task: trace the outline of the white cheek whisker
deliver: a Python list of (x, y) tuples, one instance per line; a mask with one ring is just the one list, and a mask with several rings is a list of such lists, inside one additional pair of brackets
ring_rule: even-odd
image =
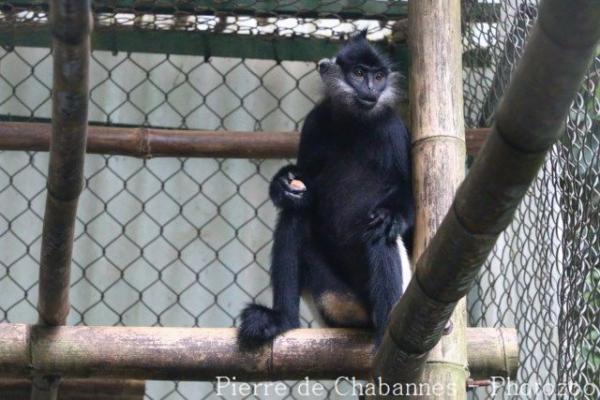
[(384, 105), (390, 105), (394, 103), (397, 99), (398, 95), (398, 91), (392, 86), (388, 86), (382, 93), (380, 96), (379, 103), (381, 103)]
[(335, 99), (337, 103), (342, 104), (347, 108), (351, 108), (353, 106), (353, 102), (355, 93), (354, 89), (342, 79), (338, 77), (331, 79), (326, 81), (325, 92), (325, 96)]

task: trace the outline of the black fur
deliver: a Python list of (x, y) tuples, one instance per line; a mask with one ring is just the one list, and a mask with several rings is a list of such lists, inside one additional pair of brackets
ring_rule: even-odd
[(274, 337), (288, 329), (292, 329), (292, 327), (287, 328), (282, 320), (283, 318), (282, 312), (274, 310), (264, 306), (256, 304), (249, 304), (243, 311), (241, 317), (244, 322), (240, 327), (239, 336), (239, 343), (241, 347), (251, 349), (263, 344), (265, 340), (272, 340)]
[(289, 182), (293, 179), (297, 179), (302, 181), (306, 186), (306, 180), (300, 173), (297, 167), (293, 165), (289, 165), (282, 168), (271, 182), (269, 188), (269, 195), (275, 206), (281, 209), (303, 209), (307, 207), (309, 203), (309, 194), (307, 190), (302, 191), (294, 190), (289, 187)]
[[(390, 64), (368, 43), (363, 35), (357, 35), (341, 50), (334, 61), (323, 62), (319, 67), (325, 86), (325, 98), (308, 114), (302, 131), (297, 165), (286, 166), (274, 176), (270, 189), (270, 196), (280, 211), (274, 238), (272, 261), (273, 309), (251, 304), (242, 314), (239, 341), (242, 346), (255, 347), (271, 340), (278, 334), (299, 326), (299, 292), (305, 289), (316, 298), (326, 293), (350, 293), (360, 300), (371, 316), (377, 345), (381, 342), (390, 310), (402, 293), (402, 282), (401, 265), (396, 239), (400, 233), (409, 251), (412, 247), (412, 234), (414, 223), (414, 203), (411, 184), (410, 140), (408, 130), (392, 108), (395, 94), (395, 74), (390, 71)], [(380, 75), (377, 89), (371, 88), (368, 72), (384, 70), (387, 80), (383, 89)], [(360, 90), (372, 90), (378, 101), (373, 106), (359, 102)], [(290, 179), (301, 179), (307, 189), (300, 193), (293, 191), (289, 185)], [(364, 82), (348, 75), (356, 72), (357, 64), (365, 67)]]

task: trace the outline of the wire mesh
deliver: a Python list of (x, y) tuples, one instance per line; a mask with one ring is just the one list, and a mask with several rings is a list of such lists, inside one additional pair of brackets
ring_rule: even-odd
[[(394, 53), (406, 40), (405, 1), (322, 2), (304, 1), (93, 1), (96, 30), (90, 77), (90, 122), (107, 125), (136, 125), (184, 129), (296, 131), (320, 94), (315, 61), (334, 52), (338, 40), (366, 27), (370, 38)], [(86, 158), (86, 185), (79, 206), (71, 286), (72, 308), (68, 323), (90, 325), (206, 326), (235, 327), (240, 310), (248, 301), (270, 302), (269, 255), (276, 212), (267, 197), (267, 182), (285, 160), (190, 159), (178, 158), (142, 160), (125, 157), (93, 155)], [(521, 343), (521, 366), (518, 382), (531, 384), (600, 383), (600, 259), (600, 175), (600, 62), (597, 58), (572, 108), (565, 141), (555, 147), (508, 231), (503, 235), (468, 299), (472, 326), (517, 326)], [(36, 319), (37, 277), (47, 163), (46, 153), (4, 152), (0, 155), (0, 321), (35, 323)], [(465, 120), (469, 128), (493, 124), (493, 113), (522, 51), (527, 34), (537, 14), (537, 2), (464, 0)], [(46, 1), (0, 1), (0, 119), (5, 120), (46, 120), (50, 117), (51, 55), (48, 39)], [(227, 392), (220, 397), (213, 383), (149, 382), (147, 399), (242, 398)], [(303, 398), (300, 382), (287, 382), (290, 391), (284, 396), (262, 396), (258, 398)], [(335, 391), (331, 382), (325, 382), (328, 392), (317, 398), (350, 398)], [(540, 392), (516, 394), (521, 398), (557, 398)], [(303, 325), (313, 326), (313, 317), (302, 305)], [(492, 388), (473, 392), (473, 398), (489, 398)], [(596, 399), (599, 394), (581, 393), (574, 397)]]
[[(564, 140), (553, 148), (537, 178), (517, 212), (514, 222), (501, 237), (478, 282), (469, 295), (469, 312), (471, 325), (498, 326), (515, 326), (519, 332), (521, 365), (517, 384), (497, 391), (492, 387), (474, 394), (473, 398), (487, 398), (491, 395), (524, 398), (566, 398), (597, 399), (600, 395), (600, 288), (598, 279), (600, 271), (600, 219), (600, 155), (599, 151), (600, 137), (600, 56), (599, 52), (571, 108)], [(491, 29), (472, 24), (467, 24), (463, 43), (467, 47), (483, 43), (489, 47), (491, 64), (486, 69), (465, 69), (465, 113), (467, 126), (490, 126), (493, 122), (493, 113), (502, 96), (522, 52), (529, 31), (537, 15), (538, 1), (513, 1), (500, 2), (501, 8), (495, 9), (501, 22)]]

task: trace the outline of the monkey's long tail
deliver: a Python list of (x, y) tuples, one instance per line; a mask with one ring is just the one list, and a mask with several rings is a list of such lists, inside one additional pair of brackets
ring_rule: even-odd
[(255, 348), (272, 340), (276, 336), (288, 330), (299, 327), (300, 278), (299, 273), (299, 252), (302, 218), (293, 210), (281, 210), (275, 231), (272, 255), (271, 279), (273, 288), (273, 309), (257, 304), (250, 304), (243, 311), (241, 315), (241, 323), (238, 333), (238, 342), (241, 348)]

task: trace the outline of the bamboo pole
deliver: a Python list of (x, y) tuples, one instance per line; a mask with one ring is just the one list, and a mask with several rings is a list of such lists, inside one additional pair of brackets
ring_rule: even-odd
[[(409, 91), (411, 110), (412, 148), (414, 171), (414, 185), (416, 204), (416, 221), (414, 255), (417, 260), (426, 249), (451, 205), (455, 193), (464, 176), (465, 164), (465, 140), (463, 106), (461, 27), (461, 0), (410, 0), (409, 5), (409, 43), (411, 55)], [(466, 302), (461, 300), (451, 318), (451, 330), (429, 354), (419, 382), (431, 387), (435, 386), (456, 388), (452, 392), (430, 393), (425, 392), (418, 398), (433, 399), (466, 399), (466, 382), (468, 378), (466, 328), (467, 321)], [(387, 383), (397, 382), (396, 373), (388, 363), (383, 370), (375, 364), (374, 378), (382, 377)], [(379, 360), (384, 359), (391, 339), (388, 335), (386, 346), (382, 346), (377, 356)], [(446, 324), (448, 316), (434, 323)], [(374, 398), (387, 397), (377, 394)]]
[[(296, 156), (299, 139), (299, 132), (249, 132), (213, 131), (161, 129), (138, 127), (118, 127), (88, 126), (87, 153), (124, 155), (142, 158), (165, 157), (270, 158), (292, 158)], [(51, 128), (48, 123), (16, 122), (0, 122), (0, 150), (47, 151), (49, 147)], [(468, 155), (476, 155), (490, 132), (488, 128), (466, 130)]]
[(509, 224), (519, 203), (535, 178), (547, 152), (564, 131), (564, 125), (572, 100), (595, 53), (600, 34), (600, 2), (584, 0), (544, 0), (541, 5), (538, 19), (519, 65), (497, 113), (496, 124), (488, 140), (458, 191), (452, 206), (416, 267), (416, 274), (403, 297), (392, 312), (387, 335), (374, 363), (374, 372), (383, 375), (385, 381), (401, 384), (418, 380), (429, 352), (440, 340), (446, 322), (459, 301), (467, 292), (500, 234)]
[(50, 3), (50, 16), (53, 26), (53, 58), (54, 62), (52, 135), (50, 142), (50, 156), (47, 186), (47, 199), (43, 230), (40, 276), (40, 291), (38, 308), (41, 322), (48, 325), (64, 325), (69, 309), (68, 295), (70, 267), (75, 219), (78, 198), (83, 186), (83, 169), (86, 141), (88, 89), (89, 39), (89, 27), (90, 1), (55, 0)]
[[(83, 186), (83, 166), (86, 142), (88, 90), (88, 75), (90, 51), (91, 9), (90, 0), (51, 0), (49, 8), (49, 14), (53, 38), (53, 83), (52, 106), (52, 132), (50, 144), (50, 157), (48, 173), (46, 206), (43, 227), (40, 263), (39, 296), (38, 305), (39, 323), (51, 326), (64, 324), (70, 307), (68, 297), (70, 278), (70, 269), (75, 221), (78, 198)], [(34, 374), (31, 400), (56, 399), (59, 380), (57, 376)]]
[[(236, 328), (103, 327), (68, 326), (54, 327), (0, 324), (0, 378), (27, 378), (31, 370), (73, 378), (140, 379), (214, 380), (217, 375), (235, 376), (240, 380), (268, 380), (301, 379), (307, 376), (316, 379), (335, 379), (340, 376), (368, 377), (372, 358), (372, 341), (369, 332), (352, 329), (297, 329), (278, 337), (272, 346), (265, 347), (256, 352), (239, 352), (236, 340)], [(476, 379), (488, 379), (492, 376), (515, 377), (518, 366), (518, 345), (516, 329), (472, 328), (467, 330), (467, 341), (472, 365)]]
[[(58, 400), (143, 400), (145, 392), (145, 381), (135, 380), (112, 379), (108, 380), (90, 379), (66, 379), (61, 382), (58, 394)], [(30, 379), (5, 379), (0, 380), (0, 392), (2, 400), (29, 400), (32, 382)]]
[(0, 376), (28, 377), (30, 373), (30, 326), (19, 324), (0, 324)]

